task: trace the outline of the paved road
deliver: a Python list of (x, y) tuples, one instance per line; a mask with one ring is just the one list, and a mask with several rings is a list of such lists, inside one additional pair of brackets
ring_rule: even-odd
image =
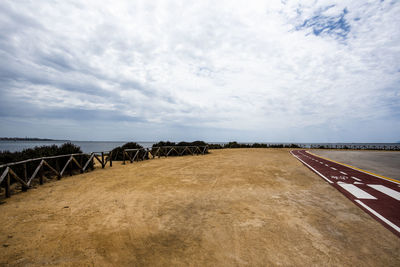
[(395, 179), (400, 181), (400, 151), (370, 151), (360, 150), (356, 151), (352, 150), (323, 150), (319, 149), (317, 150), (307, 150), (312, 153), (338, 162), (351, 165), (361, 169)]
[(304, 150), (292, 150), (291, 154), (343, 194), (349, 199), (391, 231), (400, 238), (400, 182), (395, 180), (390, 180), (369, 174), (314, 155)]

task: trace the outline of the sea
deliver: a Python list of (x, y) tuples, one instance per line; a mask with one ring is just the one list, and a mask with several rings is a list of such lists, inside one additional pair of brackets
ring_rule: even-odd
[[(60, 146), (65, 143), (69, 142), (80, 147), (83, 153), (99, 152), (103, 152), (110, 151), (116, 147), (124, 145), (128, 141), (60, 141), (34, 141), (18, 140), (14, 141), (4, 140), (0, 140), (0, 151), (7, 151), (14, 152), (21, 151), (25, 149), (43, 146), (48, 146), (55, 145)], [(151, 147), (156, 142), (136, 142), (145, 148)]]
[[(83, 153), (99, 152), (104, 151), (109, 151), (116, 147), (121, 146), (129, 141), (33, 141), (19, 140), (15, 141), (5, 140), (0, 140), (0, 151), (8, 151), (12, 152), (21, 151), (28, 148), (33, 148), (38, 146), (61, 145), (67, 142), (72, 143), (80, 147)], [(261, 142), (259, 143), (274, 145), (279, 144), (283, 144), (287, 145), (294, 144), (304, 148), (315, 148), (322, 146), (332, 148), (342, 148), (345, 146), (349, 148), (361, 148), (384, 149), (392, 150), (393, 149), (400, 150), (400, 143), (301, 143), (267, 142)], [(151, 146), (157, 142), (139, 142), (141, 141), (135, 142), (146, 148), (153, 147)], [(219, 144), (223, 145), (228, 142), (207, 142), (214, 144)], [(248, 142), (238, 142), (244, 144), (252, 144), (254, 143)]]

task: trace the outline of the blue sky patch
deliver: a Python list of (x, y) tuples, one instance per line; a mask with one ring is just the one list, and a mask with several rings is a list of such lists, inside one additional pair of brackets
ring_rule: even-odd
[(342, 39), (346, 39), (349, 32), (351, 28), (345, 17), (348, 11), (345, 7), (342, 12), (342, 13), (336, 16), (327, 16), (322, 14), (321, 12), (314, 16), (310, 18), (305, 20), (302, 25), (296, 27), (296, 30), (301, 30), (307, 28), (311, 28), (313, 34), (317, 36), (324, 35), (330, 35), (336, 38)]

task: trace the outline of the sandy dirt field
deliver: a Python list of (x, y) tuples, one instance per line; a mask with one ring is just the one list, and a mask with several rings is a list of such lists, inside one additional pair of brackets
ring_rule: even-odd
[(312, 153), (326, 157), (339, 162), (347, 164), (381, 175), (391, 178), (396, 179), (400, 181), (400, 152), (394, 151), (349, 151), (327, 150), (310, 150)]
[(400, 240), (323, 180), (305, 167), (284, 149), (233, 149), (229, 150), (214, 150), (208, 155), (156, 159), (124, 166), (116, 162), (113, 167), (48, 183), (25, 193), (14, 195), (0, 206), (0, 265), (35, 266), (55, 265), (70, 266), (246, 266), (333, 266), (400, 266)]

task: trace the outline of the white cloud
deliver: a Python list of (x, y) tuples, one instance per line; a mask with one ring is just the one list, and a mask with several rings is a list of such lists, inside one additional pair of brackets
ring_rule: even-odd
[[(332, 1), (255, 1), (106, 1), (33, 1), (3, 1), (0, 6), (1, 37), (0, 50), (2, 86), (0, 90), (4, 102), (21, 101), (38, 108), (112, 110), (121, 115), (121, 126), (128, 117), (141, 118), (140, 125), (131, 122), (128, 126), (140, 130), (144, 123), (151, 128), (176, 127), (209, 129), (208, 137), (219, 128), (241, 139), (254, 138), (255, 132), (261, 141), (276, 138), (293, 129), (309, 132), (309, 139), (324, 138), (318, 129), (346, 124), (356, 128), (360, 121), (378, 122), (384, 120), (399, 125), (400, 46), (400, 4), (396, 2)], [(336, 24), (342, 17), (349, 28)], [(17, 116), (10, 112), (2, 111), (3, 117)], [(316, 27), (323, 29), (319, 35), (314, 35)], [(386, 138), (396, 138), (396, 133), (388, 133)], [(116, 136), (105, 132), (105, 139)], [(344, 138), (358, 140), (356, 135)]]

